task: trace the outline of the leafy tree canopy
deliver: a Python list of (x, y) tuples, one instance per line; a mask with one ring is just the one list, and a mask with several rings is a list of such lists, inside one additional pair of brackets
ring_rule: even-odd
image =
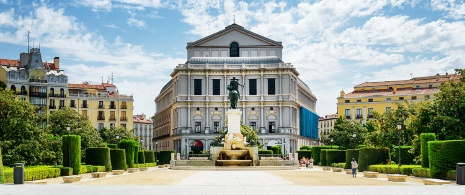
[[(327, 137), (322, 137), (321, 140), (325, 145), (338, 145), (342, 149), (347, 149), (354, 148), (355, 146), (364, 142), (366, 133), (368, 131), (366, 126), (357, 121), (350, 121), (339, 117), (336, 122), (334, 128)], [(354, 132), (356, 136), (354, 140), (353, 136)], [(331, 143), (331, 137), (334, 140)]]

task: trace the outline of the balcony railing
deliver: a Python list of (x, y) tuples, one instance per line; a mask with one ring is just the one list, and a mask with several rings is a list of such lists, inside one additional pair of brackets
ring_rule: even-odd
[(109, 120), (111, 121), (115, 121), (117, 119), (114, 117), (110, 117)]
[(374, 115), (370, 115), (370, 114), (366, 117), (370, 118), (374, 118)]
[(70, 104), (70, 107), (75, 108), (76, 107), (75, 104)]
[(123, 121), (127, 121), (127, 117), (120, 117), (120, 120)]
[(43, 83), (47, 83), (47, 80), (35, 79), (29, 79), (29, 82), (34, 82)]
[(98, 108), (103, 109), (104, 107), (104, 105), (99, 105)]
[(364, 116), (360, 115), (356, 115), (356, 118), (362, 118)]
[(345, 119), (351, 119), (351, 116), (349, 115), (344, 116), (347, 118)]
[(55, 105), (51, 105), (50, 104), (49, 109), (56, 109), (56, 106)]
[(49, 97), (55, 97), (66, 98), (66, 95), (64, 94), (59, 94), (49, 93)]
[(41, 97), (46, 98), (47, 97), (47, 93), (41, 92), (30, 92), (30, 97)]
[(59, 109), (62, 109), (67, 106), (59, 106)]
[(110, 109), (116, 109), (116, 106), (114, 105), (110, 105)]
[(17, 95), (27, 95), (27, 91), (22, 91), (24, 92), (16, 92)]
[(105, 120), (105, 116), (99, 116), (98, 115), (97, 120)]
[(81, 108), (88, 108), (88, 105), (87, 104), (83, 104)]
[(127, 109), (127, 106), (126, 105), (122, 105), (121, 108), (122, 109)]

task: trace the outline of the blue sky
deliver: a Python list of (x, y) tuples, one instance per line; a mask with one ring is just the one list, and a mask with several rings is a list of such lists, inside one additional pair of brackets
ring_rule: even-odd
[(52, 62), (54, 57), (60, 57), (61, 67), (68, 73), (70, 82), (79, 83), (86, 81), (96, 84), (114, 75), (114, 82), (123, 94), (134, 94), (136, 114), (144, 113), (150, 116), (155, 113), (154, 99), (161, 89), (170, 79), (169, 75), (175, 66), (186, 61), (186, 44), (223, 29), (234, 22), (254, 32), (277, 41), (282, 41), (284, 46), (283, 60), (294, 65), (317, 98), (317, 113), (321, 116), (336, 112), (336, 100), (341, 90), (351, 92), (354, 85), (367, 81), (384, 81), (439, 74), (453, 73), (455, 68), (465, 68), (465, 4), (463, 0), (343, 0), (278, 1), (190, 0), (169, 1), (153, 0), (73, 0), (59, 2), (50, 0), (0, 0), (0, 58), (18, 59), (20, 52), (27, 52), (27, 32), (30, 31), (31, 46), (40, 44), (43, 60)]

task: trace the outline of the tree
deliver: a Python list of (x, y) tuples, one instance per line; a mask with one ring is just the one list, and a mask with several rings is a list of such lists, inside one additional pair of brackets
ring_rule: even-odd
[(249, 146), (255, 146), (259, 145), (259, 139), (256, 131), (255, 131), (250, 127), (244, 124), (241, 124), (241, 128), (240, 131), (241, 133), (249, 144)]
[(126, 128), (119, 126), (121, 127), (111, 127), (110, 129), (104, 128), (101, 129), (99, 133), (104, 142), (109, 143), (117, 143), (116, 135), (119, 135), (119, 140), (124, 140), (122, 139), (129, 140), (133, 140), (137, 141), (139, 140), (137, 136), (131, 131), (126, 129)]
[[(322, 142), (326, 145), (338, 145), (341, 149), (345, 149), (354, 148), (355, 146), (364, 142), (367, 130), (366, 126), (362, 125), (361, 122), (355, 121), (350, 121), (339, 117), (336, 121), (334, 128), (327, 137), (322, 138)], [(355, 139), (353, 137), (353, 133), (357, 133)], [(331, 137), (334, 140), (331, 143)]]
[(8, 90), (4, 90), (0, 89), (0, 141), (3, 157), (3, 163), (7, 165), (12, 165), (16, 162), (23, 162), (27, 165), (34, 165), (43, 164), (44, 155), (52, 149), (48, 147), (51, 141), (49, 138), (51, 136), (38, 126), (43, 122), (43, 118), (38, 115), (37, 110), (40, 110), (28, 102), (21, 100), (12, 92)]

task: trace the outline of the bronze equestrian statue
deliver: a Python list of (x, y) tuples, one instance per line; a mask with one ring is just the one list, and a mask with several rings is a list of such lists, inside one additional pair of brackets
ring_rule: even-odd
[(227, 87), (227, 88), (229, 91), (229, 95), (228, 99), (230, 100), (230, 108), (233, 109), (237, 109), (237, 103), (240, 98), (240, 94), (238, 90), (238, 87), (239, 85), (243, 87), (243, 85), (239, 84), (238, 79), (237, 79), (234, 77), (233, 77), (230, 82), (230, 83)]

